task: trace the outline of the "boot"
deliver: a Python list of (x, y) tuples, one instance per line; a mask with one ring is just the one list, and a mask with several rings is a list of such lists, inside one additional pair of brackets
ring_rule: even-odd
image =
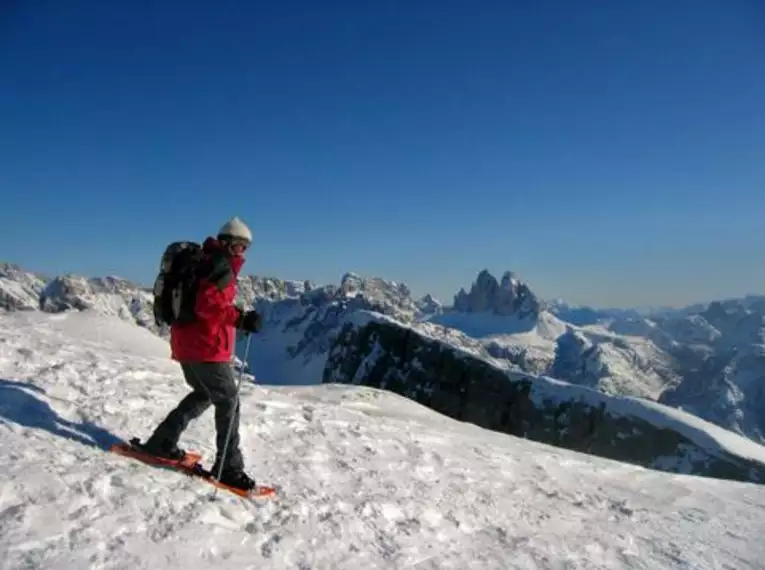
[[(253, 489), (255, 486), (255, 481), (250, 478), (242, 469), (229, 469), (222, 472), (220, 480), (220, 483), (236, 488), (248, 491)], [(213, 477), (217, 476), (217, 467), (216, 465), (212, 471)]]
[(131, 440), (131, 444), (138, 449), (144, 452), (161, 458), (180, 461), (184, 458), (186, 454), (185, 450), (181, 449), (176, 444), (159, 443), (150, 439), (145, 444), (141, 444), (137, 439)]

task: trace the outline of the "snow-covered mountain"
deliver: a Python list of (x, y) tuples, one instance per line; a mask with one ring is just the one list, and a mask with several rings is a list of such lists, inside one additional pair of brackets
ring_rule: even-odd
[(368, 311), (386, 315), (402, 323), (409, 323), (421, 320), (432, 314), (424, 312), (424, 306), (413, 299), (410, 290), (403, 284), (389, 281), (379, 278), (364, 278), (354, 273), (346, 273), (338, 285), (328, 285), (312, 288), (296, 298), (275, 299), (261, 298), (255, 300), (255, 307), (263, 314), (264, 325), (263, 330), (252, 338), (252, 354), (249, 359), (250, 366), (258, 376), (272, 382), (277, 378), (289, 384), (313, 384), (320, 379), (326, 363), (328, 353), (340, 330), (347, 322), (354, 322)]
[(589, 306), (572, 304), (562, 299), (555, 299), (544, 302), (546, 310), (562, 320), (578, 326), (584, 326), (598, 324), (611, 321), (615, 319), (622, 319), (639, 318), (644, 317), (646, 313), (638, 309), (604, 308), (597, 308)]
[(242, 275), (238, 280), (238, 301), (245, 305), (252, 305), (256, 299), (262, 298), (272, 300), (279, 300), (289, 298), (295, 298), (315, 287), (313, 283), (308, 280), (303, 281), (285, 280), (272, 277), (266, 277), (250, 275)]
[(40, 294), (47, 282), (47, 278), (22, 270), (18, 265), (7, 263), (0, 263), (0, 309), (7, 310), (33, 310), (37, 308)]
[[(685, 337), (693, 340), (687, 344), (695, 350), (691, 353), (695, 358), (688, 357), (682, 383), (661, 395), (661, 401), (670, 405), (675, 405), (741, 434), (760, 442), (765, 442), (765, 302), (750, 298), (742, 301), (712, 302), (704, 312), (685, 319), (684, 323), (690, 330), (683, 331)], [(673, 321), (669, 320), (658, 325), (669, 334), (675, 329)]]
[(695, 306), (674, 314), (657, 315), (650, 318), (632, 319), (611, 322), (608, 329), (619, 334), (647, 339), (673, 357), (680, 381), (667, 387), (658, 398), (660, 402), (679, 407), (710, 421), (760, 442), (765, 442), (765, 362), (761, 357), (765, 343), (765, 298), (752, 295), (741, 299), (729, 299)]
[(532, 292), (531, 288), (511, 272), (506, 272), (499, 282), (485, 269), (479, 273), (468, 294), (462, 290), (455, 298), (453, 308), (429, 320), (430, 323), (456, 329), (480, 341), (491, 356), (508, 361), (519, 370), (527, 373), (549, 375), (566, 381), (596, 388), (610, 394), (629, 395), (657, 399), (666, 387), (676, 384), (679, 380), (672, 357), (659, 347), (644, 339), (620, 335), (599, 325), (581, 327), (562, 320), (548, 310), (547, 306)]
[(431, 316), (440, 314), (444, 312), (443, 304), (432, 295), (430, 294), (426, 294), (419, 299), (415, 301), (416, 305), (422, 316), (426, 318)]
[(153, 296), (150, 290), (122, 278), (111, 276), (103, 278), (89, 278), (73, 275), (64, 275), (52, 279), (41, 292), (39, 298), (39, 309), (48, 312), (55, 313), (71, 310), (92, 310), (102, 314), (116, 316), (125, 321), (133, 322), (157, 332), (152, 312)]
[[(241, 442), (250, 473), (261, 482), (278, 486), (278, 496), (253, 504), (223, 492), (212, 502), (212, 488), (205, 483), (102, 451), (117, 438), (144, 437), (189, 390), (161, 338), (115, 317), (89, 310), (62, 313), (8, 312), (0, 315), (0, 557), (4, 568), (214, 569), (223, 568), (273, 568), (494, 570), (561, 567), (599, 569), (760, 569), (765, 550), (761, 537), (765, 486), (706, 478), (671, 475), (498, 433), (447, 417), (391, 392), (355, 386), (266, 387), (247, 381), (242, 386)], [(734, 435), (718, 440), (719, 433), (700, 423), (693, 438), (743, 461), (765, 462), (762, 448)], [(189, 426), (181, 445), (202, 452), (207, 466), (215, 451), (212, 409)]]
[[(614, 395), (638, 396), (670, 404), (762, 442), (763, 370), (756, 355), (762, 340), (763, 298), (753, 297), (703, 305), (704, 313), (680, 312), (673, 316), (612, 318), (596, 325), (578, 326), (558, 318), (517, 276), (507, 271), (499, 281), (483, 270), (468, 290), (457, 293), (453, 307), (444, 307), (431, 297), (415, 299), (404, 284), (347, 273), (338, 284), (317, 286), (309, 282), (249, 276), (240, 277), (239, 304), (256, 306), (265, 316), (265, 328), (254, 339), (249, 365), (261, 381), (309, 385), (322, 377), (331, 348), (346, 323), (367, 323), (369, 312), (380, 313), (506, 369), (536, 376), (548, 376)], [(13, 291), (26, 308), (42, 307), (46, 311), (87, 309), (137, 323), (164, 337), (166, 331), (156, 331), (151, 316), (151, 296), (148, 289), (118, 278), (88, 278), (64, 276), (48, 280), (15, 267), (2, 273), (2, 291)]]

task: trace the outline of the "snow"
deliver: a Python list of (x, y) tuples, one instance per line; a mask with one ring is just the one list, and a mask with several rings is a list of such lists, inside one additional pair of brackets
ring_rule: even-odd
[(26, 289), (22, 283), (2, 277), (0, 277), (0, 291), (3, 291), (7, 296), (15, 301), (14, 305), (17, 305), (26, 308), (36, 308), (35, 305), (36, 298)]
[[(479, 313), (470, 313), (453, 311), (432, 317), (429, 321), (444, 326), (457, 329), (474, 338), (522, 335), (530, 340), (537, 339), (549, 340), (565, 332), (566, 325), (547, 313), (538, 316), (520, 318), (514, 315), (499, 315), (487, 312)], [(559, 326), (554, 325), (548, 321), (556, 320)], [(551, 327), (555, 331), (551, 334), (546, 334)], [(542, 315), (547, 315), (548, 319), (542, 319)]]
[[(670, 358), (648, 339), (622, 336), (597, 325), (578, 327), (562, 321), (547, 311), (542, 311), (533, 317), (520, 318), (514, 315), (499, 315), (487, 312), (479, 313), (448, 312), (431, 318), (426, 322), (460, 331), (478, 343), (497, 360), (505, 359), (529, 374), (546, 374), (575, 383), (594, 387), (608, 394), (618, 394), (658, 399), (667, 386), (677, 382), (677, 375), (672, 371)], [(586, 339), (587, 348), (596, 348), (586, 354), (580, 353), (572, 355), (572, 361), (564, 363), (556, 360), (563, 343), (572, 333)], [(455, 339), (455, 335), (444, 332), (443, 337)], [(478, 349), (475, 354), (485, 358)]]
[(0, 262), (0, 309), (21, 310), (34, 310), (38, 308), (39, 295), (45, 285), (45, 278), (23, 270), (18, 265)]
[[(5, 568), (110, 569), (228, 568), (375, 569), (563, 569), (762, 568), (765, 486), (661, 473), (519, 439), (446, 418), (408, 400), (383, 391), (338, 385), (265, 387), (248, 381), (242, 388), (242, 443), (252, 473), (258, 480), (279, 486), (279, 496), (253, 504), (223, 492), (212, 502), (210, 485), (101, 451), (117, 437), (145, 436), (186, 392), (177, 364), (169, 360), (167, 343), (146, 329), (94, 312), (52, 314), (25, 312), (0, 314), (0, 560)], [(209, 456), (213, 455), (212, 411), (190, 425), (182, 443)]]

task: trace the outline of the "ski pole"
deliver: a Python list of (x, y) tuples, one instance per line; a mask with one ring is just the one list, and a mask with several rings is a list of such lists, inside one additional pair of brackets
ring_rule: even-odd
[[(244, 373), (245, 364), (246, 364), (250, 347), (251, 337), (250, 333), (246, 333), (247, 338), (236, 391), (236, 408), (230, 419), (218, 471), (216, 478), (218, 482), (221, 478), (226, 455), (230, 437), (233, 426), (234, 420), (239, 414), (240, 401), (239, 400), (239, 395)], [(217, 487), (214, 492), (217, 496)]]

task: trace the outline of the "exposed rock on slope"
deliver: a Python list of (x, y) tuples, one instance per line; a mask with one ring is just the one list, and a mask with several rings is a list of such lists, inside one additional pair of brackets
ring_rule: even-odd
[(57, 277), (48, 283), (39, 296), (39, 309), (48, 312), (61, 312), (69, 310), (93, 310), (102, 314), (112, 315), (158, 332), (154, 321), (152, 309), (153, 297), (151, 291), (126, 280), (117, 277), (89, 278), (71, 275)]
[(347, 273), (342, 277), (339, 289), (339, 295), (349, 299), (358, 297), (363, 299), (362, 305), (383, 314), (393, 316), (403, 322), (412, 322), (420, 313), (420, 309), (412, 298), (410, 290), (405, 284), (376, 277), (366, 278), (354, 273)]
[[(375, 319), (363, 325), (347, 324), (333, 345), (326, 364), (323, 381), (365, 385), (390, 390), (410, 398), (452, 418), (473, 423), (486, 428), (580, 451), (667, 471), (687, 473), (746, 481), (765, 481), (765, 465), (750, 458), (745, 451), (752, 443), (690, 416), (659, 405), (632, 399), (609, 396), (599, 392), (545, 378), (510, 372), (411, 328), (385, 319)], [(727, 442), (734, 438), (735, 451)]]
[(45, 286), (47, 279), (35, 274), (22, 270), (18, 265), (6, 263), (0, 263), (0, 309), (9, 310), (33, 310), (37, 308), (40, 293)]
[(284, 299), (295, 298), (308, 291), (312, 290), (315, 286), (309, 281), (284, 280), (271, 277), (262, 277), (250, 275), (244, 275), (239, 277), (238, 282), (238, 300), (245, 305), (251, 305), (259, 299), (265, 299), (276, 301)]

